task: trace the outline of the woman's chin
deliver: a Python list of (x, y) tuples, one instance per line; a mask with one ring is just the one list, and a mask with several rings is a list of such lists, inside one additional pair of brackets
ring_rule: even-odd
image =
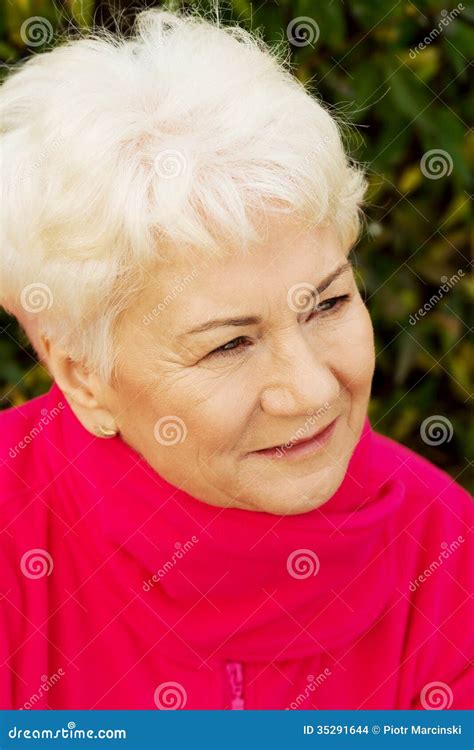
[(248, 501), (245, 507), (250, 510), (264, 512), (279, 515), (294, 515), (308, 513), (325, 504), (335, 493), (342, 482), (344, 473), (334, 469), (330, 481), (326, 482), (315, 482), (316, 487), (312, 487), (310, 492), (291, 493), (291, 492), (284, 493), (274, 492), (272, 496), (263, 498), (259, 497)]

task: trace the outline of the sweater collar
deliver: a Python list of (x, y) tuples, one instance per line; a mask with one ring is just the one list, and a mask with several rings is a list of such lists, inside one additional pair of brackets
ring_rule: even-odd
[[(208, 505), (166, 481), (133, 449), (119, 437), (107, 440), (92, 436), (82, 425), (67, 403), (56, 420), (53, 440), (59, 450), (49, 451), (53, 470), (61, 471), (59, 463), (69, 460), (80, 470), (74, 473), (74, 490), (77, 500), (84, 503), (84, 513), (94, 507), (103, 535), (138, 563), (140, 568), (139, 595), (156, 611), (158, 629), (168, 638), (166, 650), (184, 661), (200, 665), (214, 657), (257, 661), (296, 658), (319, 652), (332, 653), (367, 631), (386, 607), (395, 581), (394, 539), (396, 510), (404, 499), (405, 487), (399, 480), (381, 475), (377, 441), (368, 416), (340, 487), (323, 506), (307, 513), (287, 516)], [(55, 382), (47, 395), (52, 405), (65, 398)]]

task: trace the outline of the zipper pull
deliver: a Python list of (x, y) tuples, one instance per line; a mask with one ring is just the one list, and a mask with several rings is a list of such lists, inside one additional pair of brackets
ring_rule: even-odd
[(231, 708), (233, 710), (243, 710), (245, 707), (243, 696), (243, 667), (241, 662), (228, 662), (226, 665), (226, 671), (232, 693)]

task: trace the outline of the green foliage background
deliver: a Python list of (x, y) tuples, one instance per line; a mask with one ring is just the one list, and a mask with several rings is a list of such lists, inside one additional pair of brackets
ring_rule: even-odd
[[(251, 29), (261, 29), (267, 42), (281, 42), (293, 20), (304, 16), (317, 24), (320, 36), (310, 43), (289, 45), (295, 75), (354, 124), (348, 141), (352, 156), (365, 164), (371, 179), (364, 231), (355, 253), (358, 275), (375, 326), (377, 365), (369, 414), (374, 429), (402, 442), (450, 473), (457, 481), (472, 490), (473, 484), (468, 452), (474, 441), (474, 425), (469, 416), (473, 354), (469, 326), (472, 315), (473, 282), (469, 272), (470, 199), (473, 191), (470, 181), (474, 159), (473, 110), (471, 52), (474, 47), (474, 6), (467, 2), (458, 5), (430, 0), (415, 3), (389, 0), (354, 0), (350, 2), (303, 0), (251, 3), (246, 0), (219, 3), (222, 17)], [(0, 5), (0, 72), (3, 77), (15, 62), (49, 48), (27, 48), (20, 33), (22, 22), (35, 15), (48, 19), (58, 34), (64, 28), (118, 25), (128, 31), (138, 10), (158, 6), (160, 2), (104, 2), (88, 0), (11, 0)], [(18, 404), (50, 389), (50, 376), (40, 364), (17, 322), (0, 310), (0, 394), (3, 409)], [(420, 438), (421, 422), (435, 414), (448, 418), (454, 429), (451, 440), (430, 446)], [(427, 178), (419, 165), (424, 153), (439, 148), (449, 155), (453, 169), (442, 178)], [(409, 319), (438, 291), (444, 277), (450, 277), (462, 268), (465, 276), (413, 326)], [(448, 13), (457, 7), (454, 19), (442, 24)], [(176, 2), (171, 7), (194, 6), (194, 2)], [(418, 46), (427, 37), (429, 42), (422, 50)], [(294, 41), (304, 41), (303, 31)]]

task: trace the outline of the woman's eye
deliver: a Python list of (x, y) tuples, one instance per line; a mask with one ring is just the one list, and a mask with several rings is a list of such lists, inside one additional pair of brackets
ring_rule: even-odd
[[(318, 304), (314, 310), (310, 314), (309, 319), (313, 319), (315, 317), (323, 317), (334, 312), (350, 299), (350, 294), (332, 298)], [(219, 355), (226, 356), (232, 353), (239, 352), (246, 348), (240, 343), (246, 341), (246, 337), (242, 336), (239, 336), (212, 351), (206, 356), (210, 357)]]
[(222, 346), (210, 352), (207, 356), (222, 355), (226, 356), (227, 353), (232, 353), (236, 350), (240, 349), (240, 343), (236, 346), (230, 346), (238, 342), (245, 341), (247, 337), (240, 336), (228, 342)]
[(332, 312), (336, 310), (342, 306), (346, 302), (350, 299), (350, 294), (346, 294), (341, 296), (328, 299), (318, 304), (315, 308), (311, 313), (309, 317), (312, 318), (315, 316), (320, 317)]

